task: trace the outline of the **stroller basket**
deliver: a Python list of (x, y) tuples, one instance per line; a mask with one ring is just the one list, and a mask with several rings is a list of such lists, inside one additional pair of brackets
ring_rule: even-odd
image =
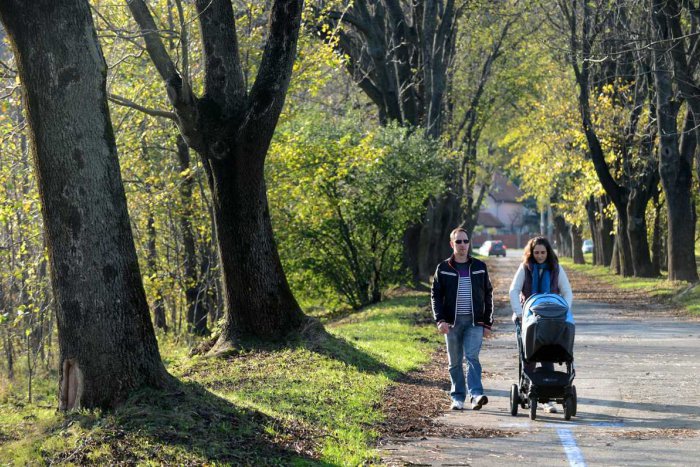
[(523, 320), (522, 339), (524, 358), (527, 362), (573, 362), (573, 348), (575, 333), (575, 325), (572, 313), (566, 302), (561, 296), (554, 294), (536, 294), (527, 299), (523, 306)]

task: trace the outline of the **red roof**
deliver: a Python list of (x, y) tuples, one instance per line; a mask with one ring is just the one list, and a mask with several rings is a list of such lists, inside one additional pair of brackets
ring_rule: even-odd
[(477, 224), (484, 227), (491, 228), (491, 227), (496, 228), (503, 228), (504, 224), (496, 217), (492, 214), (488, 212), (484, 211), (480, 211), (478, 215)]

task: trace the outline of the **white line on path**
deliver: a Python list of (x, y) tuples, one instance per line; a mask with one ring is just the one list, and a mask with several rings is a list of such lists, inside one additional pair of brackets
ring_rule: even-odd
[(586, 465), (582, 454), (577, 446), (571, 430), (563, 428), (557, 428), (557, 433), (563, 446), (571, 467), (585, 467)]

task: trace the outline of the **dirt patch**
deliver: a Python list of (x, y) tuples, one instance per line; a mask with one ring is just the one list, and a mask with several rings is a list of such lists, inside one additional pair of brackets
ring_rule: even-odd
[(620, 439), (644, 440), (661, 439), (685, 439), (698, 437), (698, 431), (691, 429), (671, 429), (632, 430), (612, 433), (612, 437)]
[(449, 390), (449, 376), (447, 372), (447, 358), (444, 349), (440, 348), (434, 352), (430, 362), (420, 370), (405, 375), (388, 390), (381, 407), (386, 418), (379, 428), (381, 434), (380, 445), (403, 440), (432, 437), (451, 438), (488, 438), (513, 436), (518, 432), (471, 427), (448, 426), (440, 422), (438, 418), (449, 408), (449, 398), (446, 394)]

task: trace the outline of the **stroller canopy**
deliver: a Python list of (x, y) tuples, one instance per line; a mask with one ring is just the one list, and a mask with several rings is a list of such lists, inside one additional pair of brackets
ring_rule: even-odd
[(522, 340), (525, 359), (530, 362), (537, 361), (568, 362), (573, 360), (573, 347), (575, 332), (575, 324), (572, 312), (566, 301), (560, 296), (556, 294), (535, 294), (528, 298), (523, 305), (523, 323)]
[(523, 318), (526, 323), (529, 317), (538, 316), (550, 319), (563, 319), (571, 324), (575, 324), (573, 316), (569, 307), (564, 298), (557, 294), (534, 294), (527, 299), (523, 305)]

